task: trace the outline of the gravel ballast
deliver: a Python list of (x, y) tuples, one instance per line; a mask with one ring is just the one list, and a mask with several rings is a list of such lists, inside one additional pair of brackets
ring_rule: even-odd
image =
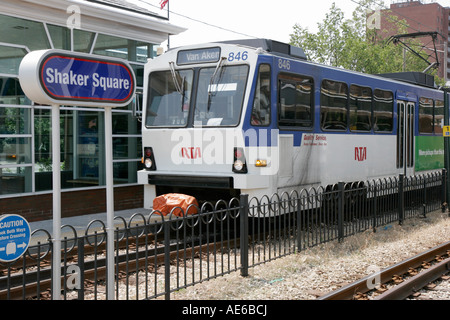
[[(436, 211), (424, 217), (413, 218), (405, 221), (402, 225), (395, 223), (379, 227), (376, 232), (369, 231), (346, 238), (341, 242), (335, 241), (323, 244), (249, 269), (249, 277), (242, 277), (239, 271), (183, 289), (171, 294), (171, 300), (313, 300), (320, 296), (344, 286), (357, 280), (450, 240), (450, 219), (449, 214)], [(450, 300), (450, 292), (445, 290), (434, 297), (432, 292), (426, 294), (427, 299)]]

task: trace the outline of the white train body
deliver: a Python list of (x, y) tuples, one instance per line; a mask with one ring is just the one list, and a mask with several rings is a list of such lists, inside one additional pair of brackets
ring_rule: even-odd
[(138, 182), (145, 186), (145, 207), (151, 207), (153, 199), (161, 193), (180, 192), (209, 200), (236, 196), (243, 193), (258, 197), (295, 189), (332, 185), (340, 181), (352, 182), (437, 169), (443, 167), (443, 92), (435, 89), (310, 63), (301, 58), (301, 49), (271, 41), (257, 40), (251, 45), (223, 43), (212, 43), (174, 49), (148, 62), (144, 72), (144, 85), (142, 129), (144, 156), (146, 167), (138, 172)]

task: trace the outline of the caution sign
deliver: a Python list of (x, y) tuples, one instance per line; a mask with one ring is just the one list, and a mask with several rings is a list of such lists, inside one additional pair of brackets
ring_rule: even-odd
[(27, 221), (22, 217), (18, 215), (4, 215), (0, 217), (0, 262), (11, 262), (16, 260), (24, 254), (28, 248), (30, 241), (30, 227)]
[(443, 126), (443, 136), (446, 137), (450, 137), (450, 126)]

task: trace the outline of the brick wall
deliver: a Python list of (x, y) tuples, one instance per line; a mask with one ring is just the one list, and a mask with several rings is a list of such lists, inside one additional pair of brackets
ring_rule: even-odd
[[(35, 195), (0, 199), (0, 214), (17, 214), (22, 216), (30, 222), (44, 220), (52, 218), (52, 194), (47, 194)], [(66, 192), (62, 192), (61, 197), (61, 214), (62, 218), (89, 214), (106, 212), (106, 189), (94, 189), (88, 190)], [(116, 211), (143, 207), (143, 186), (129, 186), (125, 187), (114, 187), (114, 208)]]

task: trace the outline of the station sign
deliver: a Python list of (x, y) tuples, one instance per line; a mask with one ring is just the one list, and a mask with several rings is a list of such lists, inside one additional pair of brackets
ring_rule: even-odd
[(19, 68), (19, 79), (22, 89), (29, 99), (41, 104), (51, 104), (98, 107), (107, 106), (123, 106), (128, 104), (132, 101), (135, 91), (135, 79), (134, 72), (125, 60), (59, 50), (40, 50), (31, 52), (24, 57)]
[(0, 262), (11, 262), (16, 260), (24, 254), (28, 248), (31, 236), (30, 227), (27, 221), (22, 216), (11, 214), (13, 215), (4, 215), (0, 216)]

